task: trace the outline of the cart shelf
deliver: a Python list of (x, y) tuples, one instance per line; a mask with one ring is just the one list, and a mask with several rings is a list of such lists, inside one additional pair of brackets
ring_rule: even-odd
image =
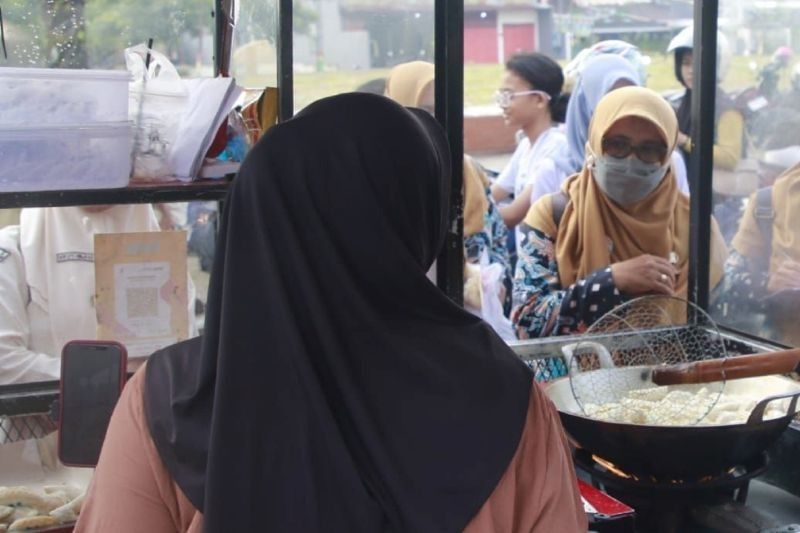
[(0, 193), (0, 209), (20, 207), (47, 207), (77, 205), (153, 203), (176, 202), (194, 200), (204, 200), (211, 201), (224, 199), (233, 176), (219, 179), (200, 179), (192, 181), (162, 181), (150, 183), (137, 183), (124, 188), (57, 191), (41, 191)]

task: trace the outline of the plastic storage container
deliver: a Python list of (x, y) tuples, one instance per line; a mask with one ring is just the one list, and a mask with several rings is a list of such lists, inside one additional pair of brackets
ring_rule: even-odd
[(48, 126), (9, 126), (0, 124), (0, 192), (111, 188), (128, 186), (131, 168), (132, 122), (126, 122)]
[(97, 122), (115, 122), (128, 120), (128, 106), (130, 73), (125, 71), (62, 69), (19, 68), (1, 67), (0, 72), (0, 126), (15, 124), (75, 124)]

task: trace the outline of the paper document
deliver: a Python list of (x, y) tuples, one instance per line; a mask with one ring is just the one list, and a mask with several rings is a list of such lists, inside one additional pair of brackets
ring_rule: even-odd
[(241, 88), (236, 85), (233, 78), (216, 77), (218, 78), (200, 78), (183, 80), (189, 96), (183, 113), (175, 142), (170, 150), (169, 165), (176, 177), (183, 178), (193, 178), (197, 176), (205, 155), (212, 143), (217, 131), (237, 102), (242, 92)]
[(125, 345), (131, 358), (148, 356), (158, 349), (188, 338), (187, 291), (186, 232), (182, 231), (109, 234), (100, 234), (95, 236), (96, 305), (98, 324), (98, 339), (118, 341)]

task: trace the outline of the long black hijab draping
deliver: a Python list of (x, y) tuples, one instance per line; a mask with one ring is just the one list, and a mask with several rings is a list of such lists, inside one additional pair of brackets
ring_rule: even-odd
[(147, 366), (145, 406), (149, 428), (163, 462), (188, 499), (204, 513), (205, 531), (346, 532), (452, 532), (462, 530), (491, 493), (512, 458), (521, 437), (532, 381), (528, 370), (489, 327), (449, 301), (425, 276), (446, 234), (450, 162), (444, 134), (432, 118), (376, 95), (346, 94), (319, 100), (285, 123), (272, 128), (251, 151), (232, 186), (225, 207), (211, 280), (204, 337), (176, 345), (153, 355)]

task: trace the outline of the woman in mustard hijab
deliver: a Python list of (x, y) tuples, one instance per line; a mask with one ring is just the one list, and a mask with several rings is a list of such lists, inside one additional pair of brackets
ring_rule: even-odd
[[(467, 155), (464, 159), (464, 244), (467, 261), (476, 264), (480, 261), (485, 250), (489, 264), (502, 264), (505, 274), (507, 294), (510, 294), (511, 276), (509, 255), (507, 245), (507, 229), (488, 189), (489, 182), (480, 166)], [(386, 85), (386, 95), (404, 106), (420, 108), (434, 114), (434, 87), (435, 65), (419, 60), (398, 65), (391, 70)]]
[[(561, 192), (544, 197), (532, 206), (523, 224), (524, 237), (515, 273), (512, 318), (518, 337), (525, 338), (582, 332), (613, 307), (629, 299), (646, 294), (686, 295), (688, 276), (689, 200), (679, 189), (671, 169), (669, 155), (675, 148), (678, 130), (674, 112), (661, 96), (645, 87), (625, 87), (607, 94), (599, 103), (590, 124), (586, 162), (580, 172), (566, 181)], [(713, 222), (711, 281), (713, 287), (719, 282), (726, 251), (717, 227)]]
[(754, 193), (749, 200), (738, 230), (732, 242), (732, 251), (725, 268), (725, 282), (720, 285), (714, 298), (713, 315), (725, 323), (791, 346), (800, 346), (800, 329), (796, 323), (800, 305), (800, 187), (800, 163), (782, 174), (770, 188)]

